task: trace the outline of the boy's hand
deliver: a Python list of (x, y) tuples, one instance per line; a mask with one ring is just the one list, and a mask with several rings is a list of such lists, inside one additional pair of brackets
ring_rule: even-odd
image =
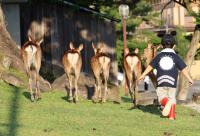
[(145, 76), (143, 75), (142, 74), (139, 78), (139, 81), (144, 80)]
[(189, 84), (190, 86), (194, 84), (192, 79), (191, 81), (190, 79)]

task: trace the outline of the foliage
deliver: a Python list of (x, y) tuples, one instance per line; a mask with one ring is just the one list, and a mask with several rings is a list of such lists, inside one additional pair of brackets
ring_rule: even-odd
[[(160, 38), (153, 32), (149, 30), (140, 30), (136, 31), (133, 35), (130, 35), (126, 38), (128, 39), (127, 42), (127, 47), (131, 50), (129, 51), (133, 51), (136, 48), (138, 48), (140, 52), (141, 55), (143, 53), (143, 49), (147, 47), (147, 42), (150, 40), (155, 46), (159, 44), (161, 40), (161, 38)], [(122, 64), (123, 54), (122, 56), (123, 52), (123, 42), (122, 37), (123, 39), (122, 35), (121, 38), (119, 35), (117, 42), (117, 57), (119, 68), (121, 71), (122, 69)]]
[[(139, 37), (139, 36), (143, 37), (147, 37), (147, 39), (152, 39), (152, 41), (156, 44), (158, 44), (160, 42), (160, 38), (157, 37), (154, 33), (147, 30), (139, 31), (139, 32), (135, 29), (143, 22), (141, 21), (145, 21), (150, 24), (156, 26), (160, 25), (160, 21), (158, 18), (158, 13), (152, 11), (152, 8), (150, 4), (144, 1), (138, 1), (128, 6), (130, 10), (129, 12), (129, 16), (126, 21), (126, 26), (128, 35), (127, 36), (127, 47), (131, 49), (129, 50), (133, 50), (135, 48), (139, 48), (140, 52), (145, 48), (146, 44), (147, 41), (144, 41), (144, 39), (139, 39), (134, 37)], [(123, 47), (123, 42), (122, 23), (118, 23), (117, 25), (116, 23), (117, 39), (117, 43), (116, 41), (117, 46), (116, 51), (117, 49), (117, 57), (119, 68), (121, 71), (122, 69)], [(101, 13), (103, 13), (107, 14), (116, 18), (121, 18), (118, 12), (118, 10), (119, 4), (117, 4), (115, 3), (110, 6), (104, 5), (103, 4), (100, 8)], [(129, 34), (130, 32), (130, 36)]]
[(110, 102), (103, 104), (94, 104), (90, 101), (84, 100), (76, 104), (66, 102), (64, 92), (53, 92), (42, 93), (42, 99), (36, 102), (30, 102), (29, 97), (29, 93), (25, 90), (8, 85), (0, 81), (0, 135), (4, 136), (42, 136), (104, 136), (153, 136), (169, 135), (186, 136), (190, 135), (193, 136), (198, 135), (200, 129), (200, 125), (196, 125), (200, 122), (200, 114), (195, 111), (178, 105), (176, 110), (177, 118), (175, 121), (171, 121), (165, 118), (160, 117), (161, 114), (157, 107), (151, 106), (140, 106), (140, 109), (128, 110), (132, 105), (129, 98), (125, 97), (122, 104), (117, 105)]
[(189, 37), (191, 36), (186, 36), (186, 34), (185, 36), (186, 32), (183, 28), (179, 27), (176, 27), (176, 47), (175, 49), (178, 54), (184, 59), (186, 56), (187, 52), (189, 48), (190, 41)]
[(195, 60), (200, 60), (200, 47), (199, 50), (198, 48), (195, 56)]

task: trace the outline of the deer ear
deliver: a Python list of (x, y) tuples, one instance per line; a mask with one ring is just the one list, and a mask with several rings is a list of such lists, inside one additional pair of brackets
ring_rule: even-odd
[(32, 41), (32, 38), (29, 34), (28, 37), (28, 41)]
[(96, 48), (93, 42), (92, 41), (92, 46), (93, 50), (96, 50)]
[(176, 48), (176, 44), (175, 44), (172, 49), (175, 49)]
[(80, 44), (79, 49), (78, 47), (79, 53), (83, 48), (83, 44)]
[(92, 48), (95, 49), (93, 42), (92, 43)]
[(43, 42), (43, 38), (36, 43), (39, 45)]
[(129, 52), (129, 49), (127, 47), (125, 50), (125, 54), (126, 56)]
[(135, 54), (138, 54), (139, 53), (139, 49), (137, 48), (135, 48), (134, 51)]
[(70, 42), (70, 49), (73, 49), (74, 48), (72, 42)]
[(97, 50), (93, 43), (92, 41), (92, 45), (95, 55)]
[(156, 45), (156, 48), (157, 50), (163, 47), (162, 46), (160, 43), (157, 47)]

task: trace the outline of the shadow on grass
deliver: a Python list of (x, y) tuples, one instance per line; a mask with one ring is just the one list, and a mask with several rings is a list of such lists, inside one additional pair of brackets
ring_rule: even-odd
[(31, 99), (31, 96), (29, 92), (23, 92), (24, 97), (29, 100)]
[(69, 96), (67, 94), (66, 96), (62, 96), (61, 99), (69, 103), (75, 102), (73, 101), (75, 100), (71, 101), (69, 100)]
[(127, 103), (132, 103), (131, 97), (130, 99), (128, 96), (122, 96), (121, 98), (122, 102)]
[(10, 103), (10, 109), (11, 107), (10, 111), (9, 116), (8, 133), (8, 136), (17, 136), (17, 129), (19, 126), (18, 121), (17, 123), (17, 118), (19, 115), (19, 104), (20, 92), (19, 88), (15, 87), (13, 87), (13, 96)]
[(68, 96), (62, 96), (61, 99), (63, 99), (63, 100), (68, 102)]
[(162, 116), (161, 115), (161, 111), (158, 106), (156, 106), (152, 104), (153, 105), (140, 105), (139, 104), (138, 109), (144, 112), (147, 112), (153, 114)]
[[(128, 110), (138, 109), (144, 112), (146, 112), (157, 115), (161, 115), (161, 111), (159, 107), (159, 106), (152, 104), (150, 105), (138, 105), (136, 108), (132, 107)], [(122, 96), (121, 98), (123, 102), (128, 103), (132, 103), (132, 102), (131, 98), (130, 98), (126, 96)]]

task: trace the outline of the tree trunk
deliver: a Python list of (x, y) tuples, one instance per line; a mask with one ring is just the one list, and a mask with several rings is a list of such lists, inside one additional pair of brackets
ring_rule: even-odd
[[(194, 32), (191, 43), (190, 42), (189, 50), (185, 59), (185, 63), (187, 64), (187, 69), (190, 73), (191, 68), (194, 58), (197, 48), (198, 45), (200, 40), (200, 25), (197, 25)], [(189, 88), (189, 84), (187, 79), (181, 74), (180, 76), (179, 85), (179, 92), (177, 96), (178, 101), (179, 100), (183, 100), (183, 101), (187, 99), (188, 92)]]
[(2, 11), (1, 4), (0, 5), (0, 31), (2, 31), (2, 30), (5, 26), (4, 16)]

